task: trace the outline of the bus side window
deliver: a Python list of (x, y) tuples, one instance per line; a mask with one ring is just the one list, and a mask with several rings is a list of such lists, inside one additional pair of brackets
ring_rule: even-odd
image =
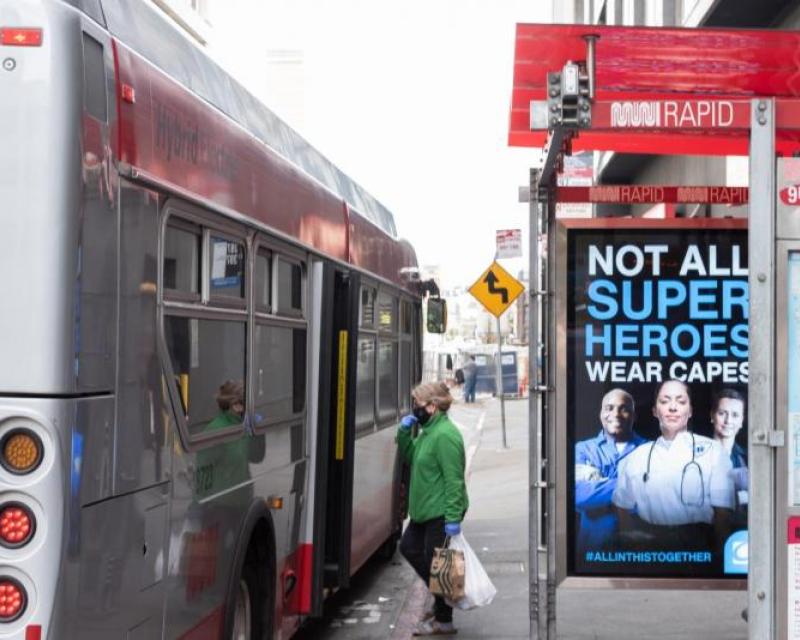
[(307, 332), (305, 326), (283, 326), (264, 323), (260, 323), (256, 326), (255, 337), (255, 385), (254, 398), (256, 422), (261, 425), (285, 421), (302, 414), (305, 409), (306, 381), (306, 348)]
[(272, 270), (272, 256), (266, 249), (259, 249), (256, 255), (255, 266), (255, 304), (258, 311), (270, 313), (272, 304), (271, 300), (272, 286), (271, 280)]
[(378, 297), (378, 318), (379, 322), (378, 361), (377, 369), (378, 383), (377, 421), (380, 426), (393, 426), (398, 417), (398, 394), (399, 390), (398, 379), (399, 345), (398, 334), (399, 320), (398, 315), (399, 301), (397, 297), (386, 291), (380, 290)]
[(412, 370), (411, 364), (412, 352), (412, 319), (413, 307), (410, 302), (403, 300), (400, 304), (400, 360), (399, 401), (400, 409), (401, 413), (407, 413), (410, 409), (411, 400)]
[(190, 437), (208, 435), (221, 428), (240, 424), (242, 416), (225, 415), (216, 401), (221, 386), (227, 382), (242, 382), (245, 376), (245, 322), (236, 320), (216, 320), (167, 315), (164, 321), (167, 346), (181, 399), (186, 415)]
[(243, 300), (245, 296), (245, 249), (243, 243), (214, 235), (210, 235), (210, 275), (209, 292), (211, 297), (222, 297)]
[(275, 312), (282, 315), (299, 316), (303, 314), (303, 270), (300, 264), (279, 256), (276, 262), (277, 277), (276, 282), (277, 292), (276, 308)]
[(365, 433), (373, 430), (375, 422), (375, 385), (376, 381), (375, 368), (375, 336), (367, 334), (360, 333), (358, 338), (356, 380), (356, 399), (355, 428), (357, 434)]
[(167, 226), (164, 244), (163, 273), (163, 285), (165, 289), (189, 294), (193, 297), (198, 297), (200, 293), (199, 283), (201, 234), (199, 229), (193, 225), (176, 222)]

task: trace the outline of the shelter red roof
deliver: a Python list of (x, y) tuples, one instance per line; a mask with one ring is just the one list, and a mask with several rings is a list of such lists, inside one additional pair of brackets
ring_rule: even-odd
[[(583, 36), (597, 35), (595, 61), (596, 101), (713, 100), (739, 100), (760, 97), (794, 98), (800, 96), (800, 32), (751, 30), (624, 27), (589, 25), (556, 25), (518, 24), (517, 29), (509, 141), (510, 146), (542, 147), (547, 139), (547, 130), (530, 130), (530, 100), (546, 100), (547, 72), (561, 70), (566, 62), (586, 60), (587, 46)], [(621, 130), (584, 130), (572, 141), (573, 150), (609, 150), (634, 153), (722, 155), (748, 154), (748, 134), (746, 129), (733, 129), (652, 131), (627, 129)], [(787, 153), (800, 149), (800, 130), (778, 130), (777, 150)], [(788, 108), (794, 112), (800, 101), (788, 100)], [(781, 114), (780, 102), (776, 110)]]

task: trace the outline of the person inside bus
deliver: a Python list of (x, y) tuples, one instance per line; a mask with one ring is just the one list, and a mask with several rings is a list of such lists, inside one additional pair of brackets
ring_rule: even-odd
[(748, 450), (735, 441), (743, 425), (745, 416), (745, 397), (738, 391), (731, 388), (725, 388), (717, 392), (713, 397), (710, 415), (714, 439), (719, 442), (730, 458), (732, 466), (731, 476), (737, 496), (734, 521), (735, 528), (747, 528), (746, 506), (749, 500), (748, 495), (749, 476), (748, 471)]
[[(401, 539), (400, 552), (428, 586), (430, 577), (430, 569), (435, 547), (444, 547), (447, 537), (461, 533), (460, 524), (468, 507), (465, 477), (465, 450), (462, 435), (446, 414), (453, 401), (446, 383), (422, 383), (413, 390), (413, 413), (402, 418), (396, 438), (401, 457), (410, 467), (409, 513), (410, 521)], [(432, 614), (428, 613), (420, 622), (414, 636), (452, 635), (458, 632), (453, 625), (453, 611), (443, 598), (436, 596)], [(420, 428), (415, 437), (413, 429), (417, 424)]]
[(689, 387), (683, 381), (669, 380), (658, 386), (652, 415), (658, 420), (661, 435), (657, 440), (639, 447), (619, 464), (617, 485), (612, 497), (619, 519), (619, 541), (623, 546), (653, 550), (720, 550), (730, 528), (730, 518), (734, 504), (733, 484), (730, 479), (731, 462), (720, 443), (689, 430), (692, 407)]
[[(197, 491), (200, 495), (210, 494), (243, 484), (250, 480), (249, 462), (259, 462), (263, 459), (265, 451), (265, 442), (263, 434), (254, 434), (247, 429), (245, 424), (244, 431), (230, 435), (215, 446), (201, 448), (197, 454), (197, 469), (201, 470), (198, 476)], [(219, 388), (215, 398), (219, 411), (204, 429), (204, 434), (242, 425), (245, 421), (245, 402), (244, 383), (240, 380), (227, 380)], [(241, 490), (236, 493), (245, 499), (253, 492)]]
[(613, 546), (617, 530), (617, 516), (612, 506), (612, 496), (617, 483), (618, 464), (646, 440), (634, 431), (635, 409), (633, 397), (623, 389), (615, 388), (607, 392), (602, 399), (599, 414), (601, 428), (598, 434), (575, 444), (575, 506), (578, 519), (577, 538), (578, 552), (610, 550)]
[(216, 401), (220, 411), (210, 422), (208, 426), (209, 430), (221, 428), (242, 423), (245, 410), (244, 399), (244, 389), (242, 381), (232, 380), (228, 380), (221, 385), (216, 396)]

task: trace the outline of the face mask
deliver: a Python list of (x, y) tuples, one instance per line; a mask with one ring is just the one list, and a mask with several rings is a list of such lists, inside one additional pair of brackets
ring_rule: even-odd
[(430, 416), (424, 407), (415, 406), (413, 410), (413, 414), (417, 419), (420, 425), (424, 425), (430, 418)]

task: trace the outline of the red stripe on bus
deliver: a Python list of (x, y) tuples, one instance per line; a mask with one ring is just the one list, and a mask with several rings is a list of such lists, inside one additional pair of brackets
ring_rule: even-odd
[(296, 588), (297, 598), (296, 604), (298, 613), (303, 614), (311, 614), (312, 584), (313, 545), (309, 544), (301, 544), (296, 551), (298, 584)]
[(224, 616), (224, 610), (221, 605), (204, 618), (194, 627), (184, 634), (179, 636), (178, 640), (221, 640), (223, 631), (222, 628)]

